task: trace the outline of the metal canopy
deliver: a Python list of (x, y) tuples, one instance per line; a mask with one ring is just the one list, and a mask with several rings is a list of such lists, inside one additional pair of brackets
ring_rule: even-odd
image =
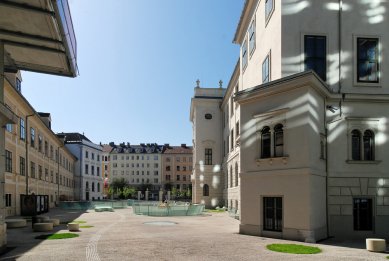
[(76, 77), (78, 72), (76, 60), (76, 40), (69, 8), (67, 0), (2, 0), (0, 3), (0, 39), (4, 44), (4, 70), (7, 72), (15, 72), (19, 70), (31, 71), (72, 77)]

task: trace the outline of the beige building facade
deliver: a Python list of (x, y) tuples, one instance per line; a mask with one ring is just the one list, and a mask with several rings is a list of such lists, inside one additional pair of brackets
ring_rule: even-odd
[[(389, 174), (385, 155), (389, 153), (388, 128), (389, 84), (385, 46), (389, 43), (387, 27), (388, 15), (381, 10), (389, 10), (389, 2), (350, 1), (306, 1), (300, 5), (286, 1), (264, 1), (246, 0), (244, 6), (233, 42), (240, 45), (240, 58), (227, 89), (212, 106), (225, 119), (210, 127), (202, 120), (193, 117), (193, 111), (208, 110), (206, 103), (195, 102), (197, 93), (212, 92), (212, 89), (199, 88), (192, 100), (191, 116), (194, 134), (194, 165), (199, 164), (203, 153), (195, 147), (214, 136), (224, 139), (215, 139), (216, 145), (224, 147), (224, 157), (221, 162), (224, 179), (223, 195), (216, 199), (231, 208), (237, 208), (240, 215), (240, 233), (314, 242), (330, 236), (351, 238), (382, 237), (387, 238), (389, 226)], [(194, 190), (201, 191), (201, 184), (196, 179), (199, 173), (194, 169)], [(207, 201), (205, 196), (193, 197), (194, 202)]]
[(162, 182), (164, 191), (172, 190), (173, 186), (177, 191), (183, 192), (192, 191), (191, 173), (192, 175), (193, 160), (192, 147), (185, 144), (181, 144), (181, 146), (170, 146), (169, 144), (165, 144), (165, 148), (162, 157)]
[(54, 207), (59, 200), (73, 200), (74, 188), (74, 165), (77, 159), (64, 147), (63, 143), (55, 134), (51, 129), (51, 119), (49, 113), (38, 113), (34, 109), (23, 96), (20, 91), (21, 89), (21, 79), (20, 74), (6, 74), (5, 89), (5, 105), (12, 110), (18, 118), (17, 124), (7, 124), (5, 138), (5, 168), (6, 166), (5, 180), (6, 216), (20, 215), (20, 195), (24, 194), (49, 195), (49, 208)]

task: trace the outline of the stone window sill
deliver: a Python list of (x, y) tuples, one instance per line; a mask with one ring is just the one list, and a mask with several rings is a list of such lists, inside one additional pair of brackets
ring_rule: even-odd
[(346, 163), (351, 164), (378, 164), (382, 162), (379, 160), (370, 160), (372, 161), (364, 160), (346, 160)]
[(282, 163), (282, 164), (286, 165), (288, 162), (289, 156), (285, 155), (287, 156), (278, 157), (266, 158), (262, 158), (256, 159), (257, 166), (263, 165), (268, 164), (266, 165), (271, 165), (275, 164), (277, 165)]

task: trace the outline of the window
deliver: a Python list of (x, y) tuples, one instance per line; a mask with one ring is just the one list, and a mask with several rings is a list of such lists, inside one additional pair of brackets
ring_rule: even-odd
[(327, 50), (326, 43), (326, 36), (304, 35), (304, 50), (305, 58), (304, 62), (305, 70), (312, 70), (316, 72), (320, 76), (322, 80), (326, 81), (327, 66), (326, 63)]
[(49, 142), (45, 141), (45, 156), (48, 156), (48, 143)]
[(250, 27), (249, 28), (249, 47), (250, 55), (252, 54), (255, 49), (256, 44), (255, 41), (255, 21), (254, 19), (251, 23)]
[(40, 135), (38, 135), (38, 151), (41, 152), (42, 152), (42, 136)]
[(95, 183), (93, 181), (92, 184), (91, 189), (93, 193), (95, 190)]
[(239, 174), (239, 172), (238, 163), (235, 163), (235, 186), (238, 186)]
[(91, 159), (94, 160), (94, 153), (91, 153)]
[(379, 53), (378, 46), (379, 42), (378, 38), (357, 38), (357, 81), (367, 83), (379, 83), (379, 63), (378, 59)]
[(38, 168), (39, 180), (42, 180), (43, 170), (41, 165), (38, 165)]
[(212, 149), (210, 148), (206, 148), (205, 151), (205, 165), (212, 165)]
[[(100, 161), (100, 155), (97, 155), (97, 161)], [(127, 155), (127, 159), (128, 161), (128, 157)]]
[(35, 178), (36, 170), (35, 163), (31, 161), (30, 162), (30, 176), (33, 178)]
[(159, 172), (158, 171), (154, 171), (154, 176), (158, 176)]
[(179, 171), (180, 171), (180, 166), (176, 166), (176, 170)]
[(165, 176), (167, 181), (170, 181), (171, 177), (171, 175), (167, 175)]
[(206, 184), (204, 184), (203, 189), (203, 196), (209, 196), (209, 186)]
[(178, 162), (180, 162), (180, 157), (177, 157), (176, 160)]
[(370, 130), (366, 130), (363, 134), (363, 138), (360, 131), (356, 129), (354, 129), (351, 133), (351, 154), (352, 160), (362, 160), (362, 156), (363, 156), (363, 160), (367, 161), (371, 161), (375, 159), (374, 150), (375, 143), (374, 140), (374, 132)]
[(281, 124), (277, 124), (274, 128), (274, 156), (277, 157), (282, 157), (283, 155), (283, 125)]
[(234, 130), (232, 129), (230, 133), (231, 143), (230, 142), (231, 145), (231, 149), (230, 147), (231, 151), (234, 149)]
[(154, 158), (154, 160), (158, 160), (158, 155), (155, 155)]
[(10, 194), (5, 194), (5, 206), (7, 207), (11, 207), (12, 205), (12, 195)]
[(360, 134), (359, 130), (353, 130), (352, 133), (351, 144), (352, 142), (352, 160), (361, 160), (361, 153), (360, 155), (361, 150), (360, 146), (361, 140), (361, 132)]
[(363, 139), (364, 158), (364, 160), (374, 160), (374, 134), (371, 130), (367, 130), (364, 132)]
[(182, 167), (183, 171), (186, 171), (186, 166), (184, 166)]
[(13, 126), (12, 128), (13, 125), (9, 123), (7, 124), (6, 125), (6, 130), (11, 133), (12, 133)]
[(170, 166), (166, 166), (166, 171), (170, 171), (171, 169), (171, 167)]
[(26, 136), (25, 127), (25, 122), (23, 118), (20, 118), (20, 138), (21, 140), (25, 140), (25, 134)]
[(247, 54), (247, 40), (245, 40), (242, 45), (242, 65), (243, 71), (247, 66), (248, 59)]
[(89, 152), (87, 151), (85, 151), (85, 158), (88, 158), (89, 156)]
[(6, 157), (5, 158), (5, 171), (8, 172), (12, 172), (12, 152), (11, 152), (7, 150), (5, 152)]
[(267, 22), (270, 17), (274, 9), (274, 0), (266, 0), (265, 5), (265, 18)]
[(30, 128), (30, 145), (31, 147), (35, 147), (35, 132), (34, 128)]
[(96, 175), (99, 176), (100, 176), (100, 167), (97, 167), (96, 171)]
[(166, 160), (166, 162), (170, 162), (170, 157), (167, 157)]
[(183, 181), (186, 181), (187, 179), (186, 175), (183, 175)]
[(266, 83), (270, 81), (270, 55), (267, 55), (263, 63), (262, 64), (262, 83)]
[(238, 137), (240, 134), (239, 125), (239, 121), (237, 121), (235, 129), (236, 129), (236, 136)]
[(100, 192), (100, 183), (97, 183), (97, 192)]
[[(157, 164), (159, 163), (155, 163), (154, 166), (154, 168), (158, 168), (159, 165)], [(143, 165), (142, 166), (143, 168)]]
[(89, 174), (88, 171), (89, 173), (89, 168), (88, 164), (85, 164), (85, 174)]
[(264, 230), (273, 231), (282, 231), (282, 198), (280, 197), (264, 197), (263, 200), (263, 205), (264, 209), (263, 211), (264, 217), (263, 226)]
[(354, 226), (354, 230), (364, 231), (368, 231), (373, 230), (373, 212), (372, 199), (370, 198), (354, 198), (353, 201), (353, 214)]
[(177, 175), (176, 179), (177, 177), (177, 181), (180, 181), (180, 175)]
[(94, 175), (95, 175), (94, 170), (94, 166), (91, 166), (91, 174)]
[(212, 114), (208, 113), (205, 114), (205, 119), (209, 120), (212, 119)]
[(16, 83), (15, 81), (16, 85), (17, 86), (15, 86), (17, 91), (20, 92), (21, 92), (21, 80), (17, 78), (16, 79)]
[(230, 182), (228, 183), (230, 183), (230, 187), (233, 187), (233, 170), (232, 166), (230, 166), (230, 170), (229, 174), (230, 178)]
[(270, 132), (270, 128), (266, 126), (266, 127), (263, 128), (261, 132), (261, 158), (270, 158), (271, 154), (271, 140), (270, 136), (271, 136)]
[(21, 157), (20, 158), (20, 175), (25, 176), (25, 158)]

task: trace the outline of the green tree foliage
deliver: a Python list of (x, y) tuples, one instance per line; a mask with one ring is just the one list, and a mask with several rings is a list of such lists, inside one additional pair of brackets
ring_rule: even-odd
[(126, 199), (130, 197), (134, 194), (135, 194), (136, 190), (135, 188), (129, 186), (128, 182), (123, 178), (116, 178), (114, 179), (113, 179), (109, 186), (108, 193), (109, 196), (114, 195), (114, 197), (124, 199)]

